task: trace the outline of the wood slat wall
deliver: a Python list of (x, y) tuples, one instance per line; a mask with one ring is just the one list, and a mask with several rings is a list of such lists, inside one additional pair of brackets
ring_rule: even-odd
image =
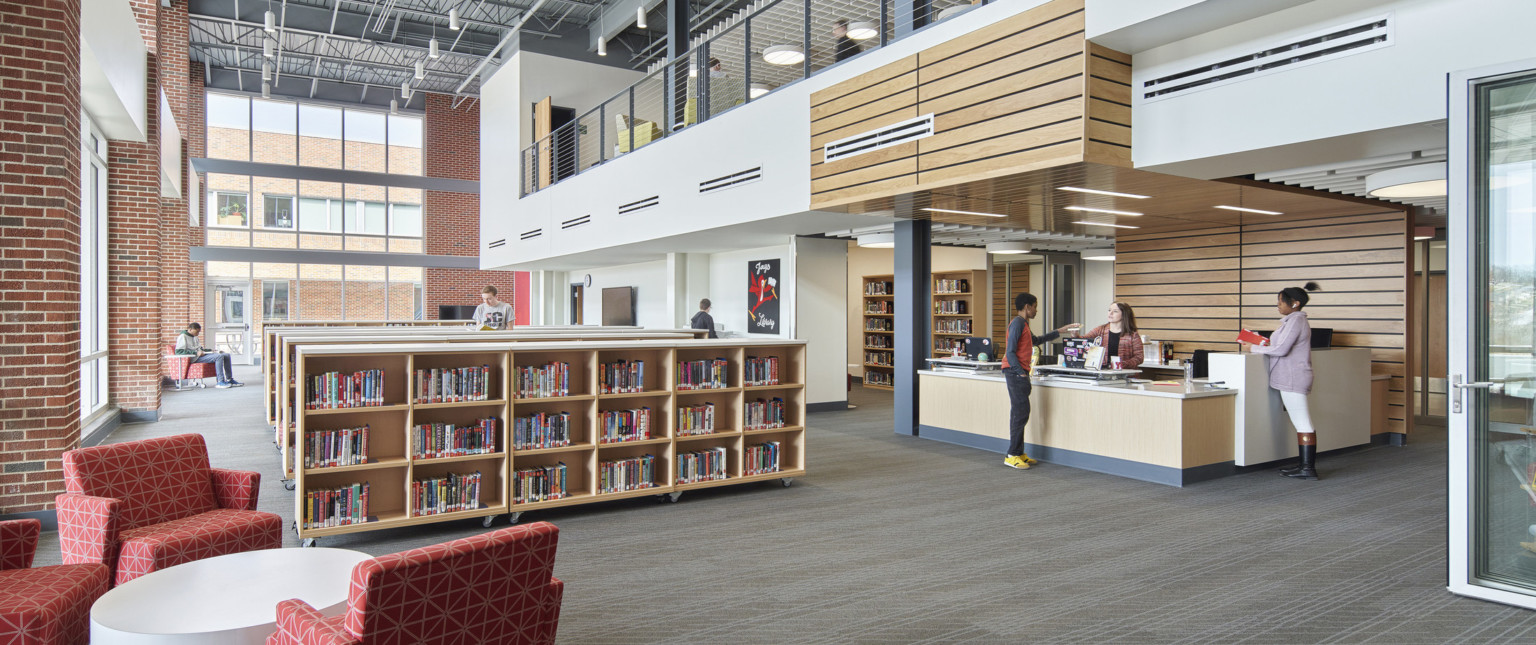
[(1274, 298), (1280, 289), (1315, 281), (1322, 287), (1306, 308), (1311, 326), (1334, 328), (1333, 346), (1370, 348), (1373, 356), (1373, 373), (1390, 375), (1388, 432), (1406, 433), (1411, 412), (1406, 391), (1409, 222), (1404, 211), (1386, 211), (1370, 214), (1281, 222), (1263, 222), (1188, 232), (1119, 236), (1116, 253), (1116, 297), (1134, 307), (1142, 332), (1153, 339), (1173, 341), (1181, 359), (1198, 349), (1228, 352), (1236, 350), (1235, 335), (1241, 329), (1274, 330), (1279, 324)]
[(996, 349), (999, 353), (1005, 349), (1007, 328), (1015, 314), (1012, 302), (1015, 294), (1030, 290), (1030, 264), (1022, 262), (996, 263), (991, 268), (992, 281), (991, 296), (992, 308), (991, 335)]
[[(1130, 167), (1130, 56), (1088, 43), (1084, 37), (1084, 0), (1056, 0), (813, 94), (811, 99), (812, 207), (827, 207), (1089, 160)], [(917, 141), (828, 163), (824, 162), (824, 144), (930, 113), (935, 115), (935, 135)]]

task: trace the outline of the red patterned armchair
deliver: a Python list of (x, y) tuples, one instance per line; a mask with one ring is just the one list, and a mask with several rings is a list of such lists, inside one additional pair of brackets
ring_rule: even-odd
[(166, 345), (165, 349), (164, 366), (164, 376), (172, 379), (178, 390), (182, 389), (182, 381), (189, 379), (195, 380), (198, 388), (205, 388), (204, 379), (217, 377), (216, 366), (212, 363), (197, 363), (193, 362), (196, 357), (187, 355), (175, 355), (175, 345)]
[(65, 564), (98, 562), (112, 568), (114, 584), (121, 584), (150, 572), (202, 558), (281, 546), (281, 520), (278, 515), (256, 511), (260, 473), (211, 468), (203, 435), (185, 434), (160, 438), (90, 447), (63, 453), (66, 493), (56, 497), (61, 550)]
[(36, 547), (41, 524), (35, 519), (0, 521), (0, 643), (19, 645), (82, 645), (89, 642), (89, 612), (93, 602), (108, 590), (110, 570), (102, 564), (68, 564), (30, 569)]
[(497, 644), (502, 645), (554, 643), (564, 584), (552, 575), (559, 529), (546, 522), (538, 522), (384, 556), (362, 562), (353, 569), (347, 612), (329, 619), (301, 600), (286, 600), (277, 605), (278, 631), (267, 639), (267, 645)]

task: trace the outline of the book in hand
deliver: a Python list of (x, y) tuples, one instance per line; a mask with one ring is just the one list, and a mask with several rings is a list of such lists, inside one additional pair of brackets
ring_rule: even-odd
[(1262, 346), (1267, 346), (1270, 340), (1259, 334), (1247, 329), (1242, 329), (1237, 337), (1237, 341)]

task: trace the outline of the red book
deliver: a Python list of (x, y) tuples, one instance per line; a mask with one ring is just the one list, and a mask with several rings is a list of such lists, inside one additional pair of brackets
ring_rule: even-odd
[(1238, 335), (1237, 340), (1240, 342), (1246, 342), (1254, 345), (1265, 346), (1269, 345), (1269, 339), (1259, 334), (1243, 328)]

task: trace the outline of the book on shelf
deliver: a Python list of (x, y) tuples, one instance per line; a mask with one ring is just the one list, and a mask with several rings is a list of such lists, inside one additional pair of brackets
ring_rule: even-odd
[(442, 476), (417, 479), (412, 482), (412, 516), (416, 517), (460, 511), (478, 509), (483, 475), (477, 471), (463, 474), (449, 473)]
[(967, 279), (935, 279), (934, 286), (934, 291), (936, 295), (953, 295), (966, 294), (970, 292), (970, 281)]
[(360, 427), (328, 430), (312, 430), (306, 432), (304, 448), (304, 468), (321, 468), (368, 464), (368, 454), (370, 426), (366, 425)]
[(780, 442), (776, 441), (765, 442), (765, 443), (747, 445), (744, 455), (744, 475), (754, 475), (771, 473), (780, 471)]
[(647, 454), (631, 458), (600, 462), (599, 467), (599, 493), (615, 493), (655, 487), (655, 456)]
[(489, 399), (490, 365), (476, 367), (419, 369), (415, 371), (415, 403), (422, 404), (482, 401)]
[(703, 481), (714, 481), (727, 479), (727, 450), (723, 447), (682, 453), (678, 455), (678, 474), (676, 483), (680, 484), (695, 483)]
[(752, 402), (747, 403), (744, 415), (744, 428), (748, 430), (755, 430), (785, 427), (785, 403), (783, 399), (776, 397), (770, 400), (758, 399)]
[(973, 329), (972, 320), (968, 318), (958, 318), (954, 319), (939, 319), (934, 321), (934, 329), (935, 333), (951, 334), (971, 334)]
[(412, 455), (417, 459), (440, 458), (493, 453), (497, 451), (496, 440), (498, 420), (494, 418), (482, 418), (473, 425), (458, 425), (450, 423), (430, 423), (418, 424), (413, 427), (412, 448)]
[(649, 407), (636, 409), (618, 410), (604, 410), (599, 412), (599, 426), (600, 432), (599, 443), (618, 443), (651, 439), (651, 411)]
[(864, 295), (870, 296), (891, 295), (894, 291), (894, 283), (890, 281), (866, 281), (864, 285)]
[(568, 467), (563, 461), (552, 465), (519, 469), (514, 472), (513, 489), (513, 504), (520, 504), (564, 499), (568, 493)]
[(711, 360), (682, 361), (677, 364), (677, 389), (682, 390), (717, 389), (728, 387), (728, 361), (722, 358), (716, 358)]
[(599, 392), (603, 394), (626, 393), (636, 393), (644, 391), (645, 377), (645, 360), (619, 360), (614, 362), (603, 364), (600, 373)]
[(867, 301), (865, 308), (865, 314), (891, 314), (893, 311), (893, 304), (888, 300), (881, 300), (877, 301)]
[(779, 367), (780, 363), (778, 357), (759, 357), (747, 356), (744, 366), (744, 380), (746, 385), (753, 386), (778, 385), (780, 381)]
[(968, 314), (968, 303), (964, 300), (936, 300), (934, 303), (934, 312), (937, 314), (962, 315)]
[(348, 486), (306, 490), (304, 511), (302, 521), (304, 528), (309, 529), (329, 528), (363, 523), (375, 520), (369, 514), (369, 492), (370, 484), (366, 482), (358, 482)]
[(710, 434), (715, 431), (715, 404), (707, 402), (701, 405), (689, 406), (681, 406), (678, 411), (678, 436), (692, 436)]
[(384, 405), (384, 395), (383, 391), (384, 377), (383, 370), (373, 369), (348, 373), (338, 372), (327, 372), (307, 377), (306, 389), (306, 409), (313, 410), (353, 408)]
[(571, 445), (570, 430), (570, 413), (562, 411), (557, 413), (546, 413), (542, 412), (514, 419), (513, 438), (513, 449), (522, 450), (562, 447)]
[(569, 364), (564, 362), (551, 362), (541, 366), (525, 366), (514, 369), (516, 398), (541, 398), (570, 396), (569, 380), (570, 376)]

